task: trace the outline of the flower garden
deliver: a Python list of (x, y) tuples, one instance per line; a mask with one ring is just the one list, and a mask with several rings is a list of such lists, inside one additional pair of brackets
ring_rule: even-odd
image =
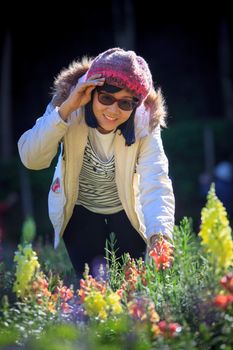
[(80, 281), (60, 270), (59, 263), (49, 261), (49, 253), (45, 259), (42, 246), (40, 250), (33, 239), (33, 225), (29, 222), (23, 228), (21, 243), (15, 253), (11, 269), (3, 260), (0, 264), (0, 349), (71, 350), (76, 349), (139, 350), (162, 349), (160, 350), (233, 349), (233, 246), (232, 233), (225, 208), (216, 196), (213, 183), (208, 194), (206, 204), (201, 213), (199, 233), (193, 232), (191, 219), (185, 217), (174, 229), (173, 252), (162, 238), (144, 262), (142, 259), (133, 259), (126, 253), (121, 260), (117, 256), (117, 243), (112, 235), (106, 246), (106, 269), (101, 265), (97, 277), (91, 276), (87, 265)]

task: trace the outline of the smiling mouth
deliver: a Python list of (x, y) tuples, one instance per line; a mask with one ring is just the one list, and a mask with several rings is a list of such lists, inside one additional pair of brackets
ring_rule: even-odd
[(104, 114), (104, 116), (107, 120), (112, 121), (116, 121), (117, 119), (118, 118), (107, 116), (109, 115)]

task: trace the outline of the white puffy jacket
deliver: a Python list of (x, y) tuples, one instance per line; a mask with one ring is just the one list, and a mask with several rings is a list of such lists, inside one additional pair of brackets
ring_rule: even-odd
[[(138, 108), (135, 118), (135, 124), (136, 142), (130, 146), (125, 146), (125, 138), (117, 131), (114, 142), (115, 166), (115, 175), (118, 192), (123, 207), (131, 223), (147, 243), (152, 235), (159, 232), (171, 239), (174, 223), (174, 196), (171, 181), (168, 175), (168, 162), (163, 148), (160, 131), (160, 127), (156, 127), (153, 133), (149, 133), (147, 112), (143, 108)], [(42, 117), (37, 120), (35, 125), (21, 136), (18, 142), (19, 154), (24, 165), (30, 169), (37, 170), (49, 167), (51, 162), (58, 152), (59, 145), (61, 146), (60, 153), (48, 199), (49, 216), (55, 230), (55, 237), (54, 246), (58, 247), (59, 241), (72, 214), (78, 195), (78, 182), (83, 160), (84, 151), (87, 141), (88, 129), (84, 117), (84, 108), (80, 108), (72, 114), (68, 123), (64, 122), (60, 117), (56, 108), (50, 103)]]

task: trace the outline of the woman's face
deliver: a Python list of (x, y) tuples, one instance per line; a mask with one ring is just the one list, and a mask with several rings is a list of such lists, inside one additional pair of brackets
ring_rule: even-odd
[[(93, 103), (93, 111), (98, 123), (99, 127), (97, 128), (99, 132), (103, 133), (108, 133), (115, 129), (120, 125), (129, 119), (133, 109), (129, 110), (124, 110), (119, 107), (119, 103), (124, 108), (131, 104), (133, 100), (133, 94), (127, 90), (123, 89), (115, 93), (110, 93), (103, 90), (94, 92)], [(102, 103), (108, 103), (113, 102), (112, 104), (106, 105)], [(115, 100), (111, 101), (112, 96)], [(101, 104), (100, 99), (102, 102)], [(118, 101), (121, 100), (121, 102)]]

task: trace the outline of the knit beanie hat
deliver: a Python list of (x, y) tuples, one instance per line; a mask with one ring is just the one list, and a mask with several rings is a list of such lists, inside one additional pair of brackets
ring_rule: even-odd
[(104, 77), (107, 84), (115, 86), (121, 88), (126, 88), (134, 93), (135, 97), (139, 99), (140, 103), (147, 97), (153, 84), (152, 81), (152, 76), (150, 70), (146, 61), (141, 57), (136, 55), (135, 51), (126, 51), (120, 48), (112, 48), (100, 54), (93, 60), (91, 65), (87, 73), (86, 79), (96, 74), (100, 74)]

